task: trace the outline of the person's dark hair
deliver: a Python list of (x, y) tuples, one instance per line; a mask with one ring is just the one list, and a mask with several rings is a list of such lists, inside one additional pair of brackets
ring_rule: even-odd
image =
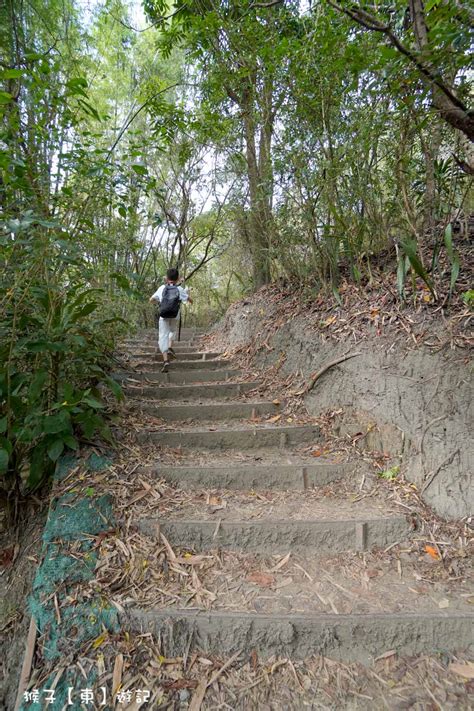
[(167, 278), (171, 281), (177, 281), (179, 277), (179, 273), (177, 268), (171, 268), (167, 270), (167, 275), (166, 273)]

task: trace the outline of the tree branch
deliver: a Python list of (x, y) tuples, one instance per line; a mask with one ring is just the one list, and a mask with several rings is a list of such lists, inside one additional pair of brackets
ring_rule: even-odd
[[(341, 6), (333, 0), (327, 0), (328, 4), (339, 12), (345, 14), (360, 25), (369, 30), (379, 32), (386, 35), (392, 45), (413, 64), (415, 65), (424, 80), (431, 85), (433, 92), (433, 104), (447, 123), (463, 132), (470, 140), (474, 140), (474, 116), (472, 111), (459, 99), (451, 88), (428, 66), (422, 62), (416, 54), (402, 43), (392, 30), (389, 24), (384, 24), (376, 17), (358, 7), (346, 8)], [(418, 17), (419, 38), (423, 38), (423, 28)]]
[(249, 9), (258, 8), (263, 8), (263, 9), (272, 7), (278, 5), (283, 4), (283, 0), (271, 0), (270, 2), (264, 3), (259, 2), (251, 4)]
[(127, 29), (137, 33), (142, 33), (159, 25), (176, 16), (180, 11), (184, 9), (185, 5), (180, 5), (176, 10), (171, 13), (167, 15), (160, 16), (157, 20), (153, 22), (148, 26), (144, 28), (140, 29), (134, 27), (130, 25), (123, 20), (119, 18), (114, 16), (110, 11), (108, 13), (112, 19)]

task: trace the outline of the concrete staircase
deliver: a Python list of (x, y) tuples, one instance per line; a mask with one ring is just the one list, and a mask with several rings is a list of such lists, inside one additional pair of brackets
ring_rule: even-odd
[[(416, 581), (415, 561), (409, 558), (394, 568), (388, 561), (388, 552), (414, 535), (405, 516), (391, 509), (386, 500), (348, 497), (342, 483), (355, 476), (352, 462), (310, 457), (307, 450), (323, 442), (318, 426), (274, 420), (282, 408), (278, 401), (253, 399), (248, 395), (259, 384), (243, 380), (244, 374), (217, 353), (202, 352), (197, 330), (185, 330), (168, 374), (161, 374), (154, 331), (126, 344), (133, 370), (117, 375), (136, 410), (163, 420), (164, 425), (139, 432), (138, 439), (149, 448), (156, 448), (157, 462), (137, 470), (186, 490), (190, 498), (186, 505), (168, 508), (164, 514), (142, 516), (134, 522), (140, 533), (169, 543), (175, 556), (215, 553), (221, 566), (212, 579), (220, 590), (225, 580), (227, 601), (194, 606), (184, 594), (167, 605), (141, 607), (136, 602), (124, 607), (122, 624), (134, 632), (152, 632), (159, 637), (168, 656), (185, 655), (193, 648), (212, 654), (257, 653), (260, 659), (276, 654), (299, 659), (316, 653), (348, 661), (368, 662), (390, 650), (410, 654), (467, 649), (472, 642), (473, 618), (465, 595), (451, 595), (451, 588), (440, 583), (432, 594), (421, 597), (410, 592)], [(163, 452), (176, 447), (182, 455), (179, 464), (167, 464)], [(262, 588), (253, 582), (249, 571), (266, 571), (267, 581)], [(372, 576), (367, 560), (377, 560), (383, 573)], [(209, 505), (209, 489), (220, 506)], [(286, 570), (281, 586), (275, 576)], [(226, 555), (236, 555), (235, 563), (227, 563)], [(447, 610), (438, 600), (449, 598)]]

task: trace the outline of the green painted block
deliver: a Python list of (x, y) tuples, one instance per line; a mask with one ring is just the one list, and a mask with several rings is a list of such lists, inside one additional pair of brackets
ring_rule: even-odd
[[(44, 661), (51, 666), (51, 677), (41, 685), (40, 704), (44, 703), (44, 689), (51, 689), (59, 660), (69, 659), (72, 665), (87, 643), (97, 638), (105, 629), (116, 634), (120, 628), (116, 609), (108, 605), (99, 595), (89, 598), (90, 590), (86, 584), (93, 578), (98, 556), (94, 548), (94, 541), (89, 538), (114, 527), (114, 522), (111, 497), (107, 495), (96, 496), (90, 495), (82, 479), (76, 488), (52, 501), (43, 535), (43, 542), (40, 564), (36, 573), (29, 605), (41, 636)], [(85, 679), (70, 670), (66, 670), (55, 687), (54, 701), (46, 706), (53, 711), (58, 711), (68, 704), (68, 689), (73, 688), (76, 699), (80, 690), (94, 684), (95, 679)], [(70, 474), (77, 461), (73, 456), (63, 457), (58, 466), (55, 476), (57, 481), (62, 481)], [(93, 454), (86, 463), (90, 472), (96, 472), (108, 466), (111, 460)], [(24, 700), (21, 710), (40, 708), (30, 700)], [(60, 624), (57, 619), (55, 597), (60, 609)], [(73, 599), (75, 603), (63, 604), (67, 598)], [(88, 595), (82, 594), (86, 588)]]

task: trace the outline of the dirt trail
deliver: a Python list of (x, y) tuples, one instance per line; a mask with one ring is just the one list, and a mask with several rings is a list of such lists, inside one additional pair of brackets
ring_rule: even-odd
[[(156, 333), (145, 333), (125, 346), (121, 379), (127, 398), (116, 430), (118, 449), (110, 459), (89, 453), (65, 466), (55, 482), (48, 521), (43, 538), (45, 556), (36, 576), (32, 607), (38, 619), (39, 631), (28, 692), (57, 683), (57, 709), (67, 707), (68, 692), (78, 699), (82, 687), (90, 687), (98, 709), (105, 692), (112, 708), (234, 709), (279, 711), (306, 708), (343, 709), (470, 709), (469, 696), (473, 690), (474, 663), (469, 658), (474, 616), (467, 526), (430, 519), (412, 506), (411, 489), (378, 478), (361, 456), (354, 460), (327, 438), (324, 421), (286, 404), (275, 383), (270, 397), (251, 372), (240, 371), (223, 353), (205, 353), (193, 331), (186, 333), (170, 372), (163, 375), (155, 347)], [(21, 710), (39, 707), (25, 702)]]
[[(146, 560), (146, 576), (133, 571), (115, 595), (123, 625), (135, 634), (152, 633), (159, 637), (163, 655), (181, 659), (193, 654), (259, 660), (292, 659), (307, 662), (316, 655), (371, 666), (380, 658), (394, 662), (405, 655), (453, 654), (468, 648), (473, 639), (472, 595), (465, 566), (455, 576), (418, 550), (426, 533), (416, 529), (400, 504), (375, 487), (369, 471), (335, 452), (315, 460), (314, 451), (330, 451), (315, 418), (287, 416), (283, 402), (249, 393), (240, 388), (253, 375), (240, 372), (217, 352), (202, 356), (195, 334), (188, 334), (169, 375), (162, 375), (151, 334), (127, 347), (133, 371), (124, 381), (137, 422), (135, 439), (148, 455), (147, 466), (139, 468), (144, 483), (159, 495), (139, 498), (125, 514), (135, 527), (126, 542), (128, 559)], [(301, 707), (293, 700), (284, 707)], [(199, 362), (208, 364), (204, 370), (196, 367)], [(350, 708), (359, 708), (353, 697)], [(274, 689), (276, 709), (279, 691)], [(142, 377), (148, 380), (144, 393)]]

